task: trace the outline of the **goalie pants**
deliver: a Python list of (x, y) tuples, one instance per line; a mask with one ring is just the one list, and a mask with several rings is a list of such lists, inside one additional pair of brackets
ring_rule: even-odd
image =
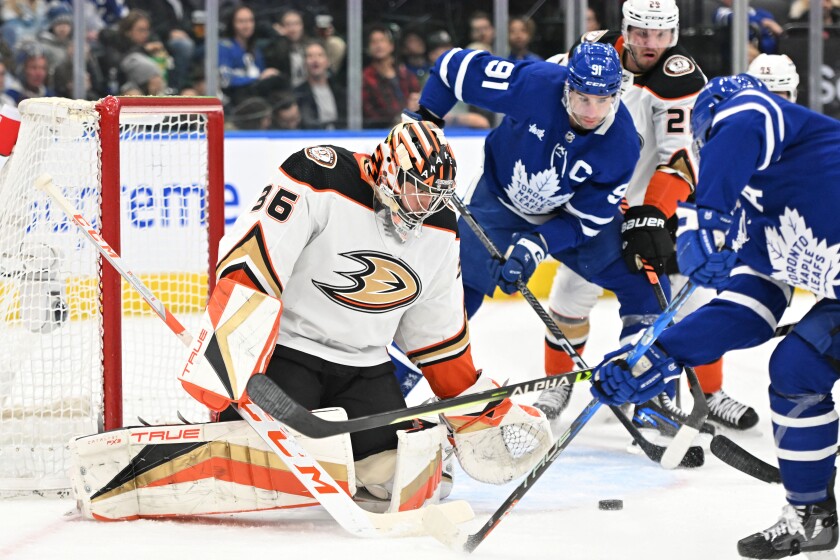
[(770, 374), (769, 390), (776, 450), (783, 483), (790, 503), (799, 505), (819, 502), (826, 499), (828, 486), (833, 471), (838, 442), (838, 417), (832, 397), (832, 390), (840, 372), (840, 302), (830, 299), (822, 299), (799, 322), (791, 334), (784, 338), (772, 354), (769, 366)]
[[(342, 407), (350, 419), (406, 407), (400, 388), (394, 373), (394, 365), (390, 362), (367, 367), (356, 367), (333, 363), (303, 352), (278, 345), (265, 373), (294, 400), (309, 410), (330, 407)], [(398, 448), (397, 431), (412, 428), (412, 422), (403, 422), (398, 424), (356, 432), (350, 434), (354, 458), (356, 462), (379, 452)], [(228, 409), (219, 416), (222, 421), (240, 419), (235, 411)]]

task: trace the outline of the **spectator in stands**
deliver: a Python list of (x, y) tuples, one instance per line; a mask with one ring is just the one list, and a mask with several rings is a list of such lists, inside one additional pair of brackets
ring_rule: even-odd
[[(491, 129), (491, 120), (494, 114), (458, 101), (444, 118), (448, 127), (455, 128), (459, 127), (481, 129)], [(428, 53), (428, 58), (430, 66), (434, 65), (435, 61), (446, 52), (455, 47), (454, 43), (448, 32), (443, 29), (430, 34), (427, 39)]]
[(161, 68), (162, 76), (170, 60), (169, 56), (162, 42), (158, 41), (151, 33), (151, 19), (149, 15), (141, 10), (131, 10), (123, 19), (119, 21), (115, 30), (105, 29), (100, 33), (99, 38), (102, 48), (99, 52), (99, 65), (104, 75), (108, 77), (108, 93), (117, 93), (120, 83), (128, 79), (119, 71), (123, 61), (129, 54), (140, 53), (154, 60)]
[(73, 26), (72, 12), (66, 4), (61, 3), (50, 6), (47, 15), (45, 28), (38, 33), (36, 40), (41, 46), (47, 59), (49, 68), (56, 69), (66, 61), (70, 59), (69, 49), (71, 45)]
[(47, 0), (4, 0), (0, 12), (0, 20), (2, 20), (2, 38), (13, 48), (17, 48), (20, 42), (27, 39), (32, 40), (45, 23), (47, 8)]
[(233, 107), (247, 97), (267, 95), (274, 89), (285, 89), (287, 84), (280, 77), (280, 72), (275, 68), (266, 66), (261, 49), (257, 45), (254, 33), (255, 23), (253, 12), (246, 6), (239, 6), (232, 11), (227, 19), (224, 38), (219, 42), (219, 70), (221, 77), (221, 88)]
[(517, 16), (509, 19), (509, 39), (510, 53), (508, 58), (514, 60), (533, 60), (538, 61), (544, 59), (530, 51), (530, 46), (536, 32), (536, 25), (532, 19)]
[[(760, 53), (775, 54), (778, 50), (778, 37), (783, 33), (783, 29), (776, 21), (769, 11), (759, 8), (748, 7), (748, 23), (751, 28), (751, 38), (757, 42), (757, 48)], [(732, 0), (721, 0), (722, 6), (718, 7), (714, 16), (715, 24), (719, 27), (728, 29), (732, 20)]]
[(304, 58), (304, 44), (308, 38), (305, 36), (303, 16), (299, 11), (291, 9), (282, 13), (279, 20), (274, 26), (277, 36), (274, 40), (265, 46), (265, 59), (268, 66), (276, 68), (287, 78), (293, 89), (306, 81), (306, 74)]
[(40, 46), (35, 43), (28, 43), (16, 53), (17, 62), (16, 71), (16, 76), (19, 83), (7, 89), (6, 93), (18, 104), (22, 101), (30, 98), (53, 97), (55, 93), (47, 87), (48, 67), (46, 56)]
[(586, 16), (585, 21), (586, 31), (590, 32), (599, 30), (604, 29), (601, 22), (601, 19), (596, 11), (592, 8), (588, 7), (586, 11)]
[(153, 59), (142, 53), (138, 52), (134, 52), (125, 57), (121, 63), (120, 68), (127, 81), (123, 87), (134, 85), (141, 91), (143, 95), (164, 95), (166, 92), (166, 83), (159, 66)]
[(403, 64), (405, 64), (406, 68), (417, 77), (420, 83), (424, 82), (431, 67), (428, 62), (426, 52), (427, 48), (425, 39), (417, 28), (407, 28), (403, 30), (400, 39), (400, 57)]
[[(823, 12), (823, 21), (826, 26), (840, 24), (840, 0), (822, 0)], [(791, 5), (789, 15), (791, 22), (804, 23), (808, 23), (809, 17), (810, 0), (794, 0)]]
[(302, 121), (301, 128), (306, 129), (329, 129), (344, 128), (346, 124), (346, 96), (344, 90), (332, 81), (329, 77), (329, 62), (325, 46), (321, 42), (312, 40), (305, 45), (305, 58), (307, 77), (307, 81), (297, 87), (294, 91)]
[(490, 15), (482, 11), (477, 11), (472, 13), (469, 19), (469, 23), (470, 37), (471, 41), (466, 48), (471, 49), (484, 50), (493, 54), (493, 49), (495, 38), (495, 29)]
[(316, 33), (319, 39), (324, 43), (330, 63), (330, 69), (333, 77), (337, 76), (342, 70), (345, 58), (347, 48), (345, 40), (338, 36), (333, 25), (333, 17), (328, 14), (320, 14), (315, 16), (315, 23)]
[(399, 122), (403, 107), (414, 111), (419, 108), (419, 81), (404, 65), (395, 63), (395, 45), (393, 35), (389, 29), (381, 25), (374, 25), (367, 33), (367, 53), (371, 61), (363, 70), (362, 83), (362, 95), (364, 124), (365, 128), (389, 128)]
[(302, 121), (300, 110), (296, 100), (291, 94), (284, 93), (275, 96), (274, 104), (272, 104), (273, 110), (272, 118), (274, 128), (282, 130), (295, 130), (300, 129)]
[(5, 83), (7, 71), (4, 63), (0, 62), (0, 108), (6, 105), (16, 107), (17, 105), (16, 101), (10, 96), (6, 92), (6, 88)]
[(166, 75), (168, 85), (176, 91), (180, 91), (186, 82), (190, 69), (195, 49), (195, 43), (189, 33), (192, 27), (191, 18), (193, 9), (190, 1), (174, 0), (129, 0), (130, 7), (155, 15), (151, 23), (153, 34), (161, 40), (167, 52), (172, 58), (172, 67)]
[(272, 108), (268, 101), (261, 97), (249, 97), (238, 104), (232, 111), (231, 118), (234, 127), (239, 130), (267, 130), (271, 128), (272, 122)]

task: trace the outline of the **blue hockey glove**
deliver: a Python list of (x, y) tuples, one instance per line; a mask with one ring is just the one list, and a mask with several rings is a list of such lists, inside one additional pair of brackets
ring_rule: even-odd
[(679, 223), (677, 238), (677, 261), (680, 272), (699, 285), (718, 289), (728, 280), (730, 273), (736, 262), (738, 256), (730, 249), (724, 247), (725, 236), (733, 222), (733, 217), (709, 208), (697, 208), (691, 204), (679, 203), (677, 212)]
[(660, 348), (654, 344), (633, 367), (629, 368), (625, 359), (633, 345), (626, 345), (617, 351), (606, 355), (603, 361), (595, 368), (591, 390), (592, 395), (606, 404), (618, 406), (627, 402), (644, 403), (665, 390), (666, 383), (680, 375), (681, 367)]
[(526, 283), (534, 272), (537, 266), (546, 257), (547, 247), (541, 235), (533, 232), (520, 237), (517, 233), (512, 239), (516, 242), (508, 248), (505, 262), (501, 263), (497, 260), (493, 259), (490, 264), (490, 272), (495, 281), (504, 293), (513, 295), (518, 289), (516, 285), (520, 279)]

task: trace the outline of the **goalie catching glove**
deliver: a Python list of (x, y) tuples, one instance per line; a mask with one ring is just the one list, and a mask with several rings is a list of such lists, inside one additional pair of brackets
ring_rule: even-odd
[(661, 348), (654, 343), (644, 354), (632, 368), (628, 366), (626, 359), (633, 345), (626, 345), (617, 351), (606, 355), (603, 361), (595, 368), (591, 393), (603, 403), (614, 406), (619, 406), (627, 402), (638, 403), (646, 402), (665, 390), (666, 383), (679, 377), (682, 368)]
[[(515, 404), (509, 398), (487, 404), (482, 410), (478, 404), (473, 411), (457, 415), (442, 415), (451, 430), (451, 437), (454, 441), (456, 455), (463, 470), (471, 477), (482, 482), (493, 484), (504, 484), (530, 471), (535, 462), (543, 456), (553, 443), (549, 423), (542, 412), (533, 407)], [(492, 389), (500, 386), (490, 378), (480, 377), (476, 383), (460, 394), (465, 395)]]

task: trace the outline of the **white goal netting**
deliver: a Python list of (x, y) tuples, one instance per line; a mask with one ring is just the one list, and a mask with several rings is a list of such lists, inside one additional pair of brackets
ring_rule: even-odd
[[(137, 426), (139, 417), (150, 423), (178, 422), (178, 412), (191, 421), (207, 420), (207, 410), (187, 396), (175, 379), (185, 354), (180, 342), (123, 280), (121, 290), (103, 289), (102, 272), (108, 265), (58, 206), (33, 186), (35, 178), (46, 172), (75, 208), (99, 230), (103, 222), (102, 203), (112, 197), (110, 207), (119, 209), (120, 253), (125, 263), (190, 330), (196, 327), (207, 298), (209, 234), (207, 114), (151, 106), (119, 113), (119, 189), (103, 190), (103, 168), (117, 157), (101, 141), (100, 130), (108, 116), (100, 116), (95, 102), (40, 99), (21, 103), (22, 126), (15, 150), (0, 172), (0, 430), (0, 495), (67, 488), (66, 445), (70, 437), (102, 431), (108, 413), (102, 392), (106, 375), (121, 380), (122, 423)], [(106, 336), (109, 308), (122, 325), (116, 372), (105, 372), (103, 356), (118, 346)]]

